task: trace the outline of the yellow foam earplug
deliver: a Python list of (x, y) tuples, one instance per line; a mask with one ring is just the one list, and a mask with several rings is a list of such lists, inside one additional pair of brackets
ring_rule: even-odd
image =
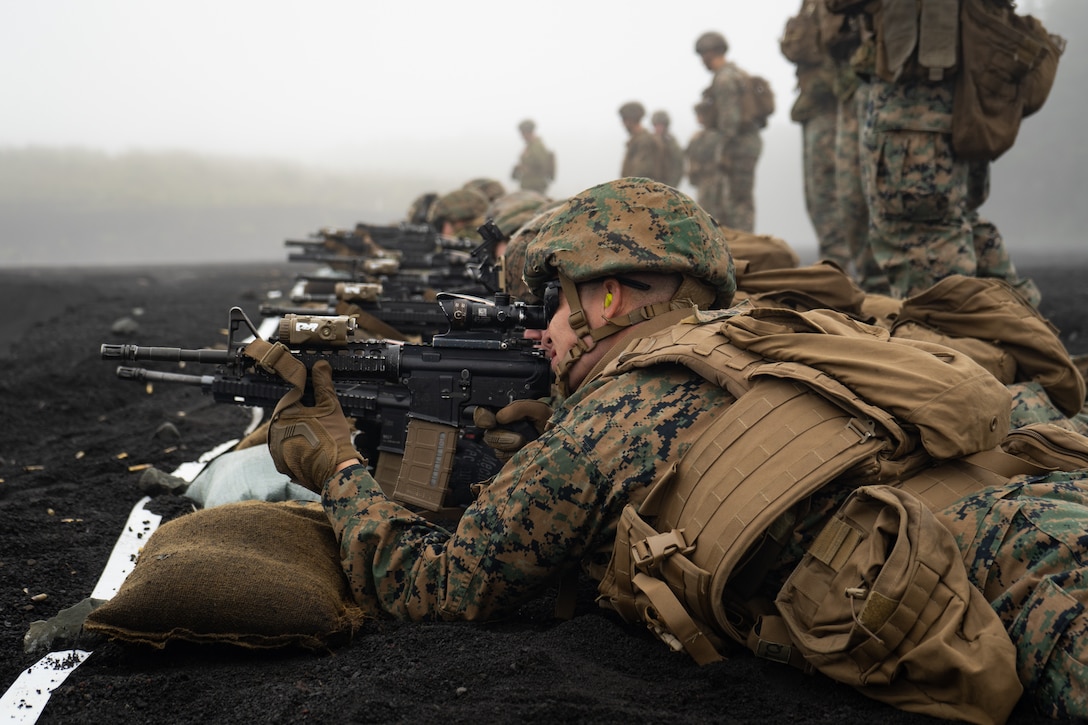
[(608, 292), (610, 293), (606, 293), (604, 304), (605, 307), (609, 307), (611, 305), (613, 297), (612, 293)]

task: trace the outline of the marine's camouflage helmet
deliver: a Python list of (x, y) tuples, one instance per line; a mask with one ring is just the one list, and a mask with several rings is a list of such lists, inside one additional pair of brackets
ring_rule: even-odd
[(645, 110), (642, 104), (636, 101), (630, 101), (622, 105), (619, 109), (619, 114), (622, 119), (638, 121), (642, 119), (645, 114)]
[(515, 231), (537, 214), (550, 201), (548, 197), (538, 192), (530, 190), (519, 190), (502, 196), (492, 201), (486, 212), (485, 216), (492, 219), (507, 238), (511, 237)]
[(535, 131), (535, 123), (530, 119), (526, 119), (521, 122), (518, 126), (519, 131), (526, 134), (531, 133)]
[(651, 123), (655, 125), (661, 125), (668, 127), (670, 123), (670, 118), (667, 112), (663, 110), (658, 110), (653, 113), (651, 117)]
[(418, 224), (422, 224), (428, 222), (430, 211), (439, 198), (438, 194), (434, 192), (425, 192), (416, 198), (409, 207), (406, 218), (409, 223)]
[(641, 272), (682, 274), (713, 289), (717, 308), (729, 306), (736, 288), (733, 260), (718, 223), (690, 197), (666, 185), (644, 178), (628, 177), (595, 186), (572, 197), (556, 211), (530, 243), (526, 252), (525, 281), (534, 294), (542, 297), (547, 282), (562, 273), (576, 283), (612, 276)]
[(443, 221), (459, 221), (472, 220), (482, 216), (486, 210), (489, 203), (488, 199), (482, 192), (469, 188), (462, 188), (441, 196), (432, 206), (428, 215), (428, 221), (436, 225)]
[(721, 33), (713, 31), (709, 31), (701, 35), (697, 40), (695, 46), (695, 52), (700, 55), (707, 52), (719, 52), (725, 54), (728, 50), (728, 43)]
[(488, 178), (476, 178), (465, 183), (464, 188), (469, 189), (474, 189), (482, 193), (487, 199), (490, 202), (506, 194), (505, 188), (502, 183), (494, 179)]
[(550, 201), (539, 212), (519, 227), (513, 234), (504, 251), (502, 264), (504, 283), (504, 291), (516, 299), (531, 304), (539, 304), (542, 298), (531, 291), (525, 282), (524, 275), (527, 248), (530, 242), (536, 237), (543, 226), (562, 206), (563, 201)]

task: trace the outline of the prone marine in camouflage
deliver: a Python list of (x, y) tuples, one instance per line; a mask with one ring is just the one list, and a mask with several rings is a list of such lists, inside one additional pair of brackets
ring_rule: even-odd
[[(731, 397), (720, 387), (679, 371), (664, 374), (656, 370), (584, 382), (557, 408), (544, 434), (517, 453), (464, 513), (455, 529), (449, 532), (389, 501), (363, 465), (349, 466), (335, 475), (323, 486), (323, 503), (340, 540), (344, 568), (357, 601), (404, 619), (483, 619), (507, 612), (545, 587), (558, 574), (594, 560), (594, 554), (610, 545), (621, 508), (657, 479)], [(691, 314), (690, 296), (727, 304), (733, 293), (732, 261), (713, 220), (686, 195), (643, 179), (628, 179), (590, 189), (559, 208), (528, 246), (527, 278), (539, 297), (560, 271), (578, 281), (587, 318), (596, 326), (665, 308), (657, 322), (664, 325)], [(600, 338), (578, 369), (608, 349), (617, 352), (637, 334), (637, 325), (626, 334)], [(662, 285), (649, 291), (589, 280), (603, 274)], [(562, 302), (549, 330), (565, 325), (570, 309)], [(585, 258), (588, 244), (599, 270)], [(580, 245), (571, 245), (568, 234), (576, 234)], [(660, 261), (667, 272), (652, 272)], [(691, 279), (681, 292), (681, 276)], [(614, 295), (606, 308), (606, 288)], [(669, 301), (678, 291), (686, 298)]]
[(484, 215), (490, 202), (485, 194), (474, 188), (465, 187), (448, 193), (438, 198), (431, 207), (428, 213), (428, 222), (441, 234), (482, 241), (476, 229), (485, 222)]
[[(552, 314), (542, 343), (552, 356), (558, 387), (567, 389), (542, 434), (515, 454), (468, 508), (454, 530), (443, 529), (388, 500), (359, 460), (336, 450), (337, 472), (318, 481), (304, 462), (289, 473), (317, 491), (340, 541), (342, 562), (353, 594), (362, 605), (406, 619), (483, 619), (508, 611), (578, 564), (600, 578), (625, 504), (641, 504), (648, 489), (692, 449), (736, 399), (726, 388), (679, 364), (617, 365), (659, 334), (743, 321), (747, 314), (741, 309), (702, 312), (695, 304), (728, 305), (736, 287), (732, 261), (715, 221), (682, 193), (645, 179), (622, 179), (581, 192), (558, 208), (528, 245), (525, 280)], [(1076, 563), (1088, 557), (1083, 533), (1088, 520), (1088, 504), (1072, 494), (1067, 482), (1088, 480), (1088, 472), (1012, 479), (1009, 485), (969, 495), (939, 514), (956, 538), (973, 581), (1009, 626), (1023, 683), (1057, 713), (1088, 717), (1082, 659), (1078, 640), (1088, 597)], [(812, 496), (760, 586), (772, 595), (829, 515), (857, 484), (835, 478)], [(1008, 396), (1001, 384), (972, 363), (954, 368), (934, 358), (956, 379), (974, 380), (974, 391), (986, 393), (985, 410), (970, 418), (981, 433), (993, 413), (986, 440), (994, 437), (993, 421), (1008, 421)], [(1016, 523), (1023, 490), (1030, 494), (1030, 517), (1047, 531)], [(888, 342), (895, 358), (899, 358), (906, 346)], [(312, 470), (327, 471), (331, 452)], [(318, 422), (329, 413), (315, 409), (310, 417)], [(859, 324), (840, 318), (852, 330)]]

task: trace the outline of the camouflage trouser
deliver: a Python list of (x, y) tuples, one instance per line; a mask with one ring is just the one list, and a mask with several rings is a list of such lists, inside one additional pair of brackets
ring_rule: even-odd
[(1015, 383), (1007, 386), (1012, 395), (1010, 430), (1037, 423), (1051, 423), (1061, 427), (1088, 436), (1088, 414), (1084, 410), (1069, 419), (1055, 406), (1041, 385), (1037, 381)]
[(840, 101), (837, 112), (835, 148), (835, 187), (840, 211), (841, 229), (849, 249), (853, 264), (853, 273), (857, 282), (866, 292), (876, 294), (890, 294), (884, 274), (875, 260), (868, 240), (869, 218), (863, 183), (863, 168), (860, 162), (859, 118), (864, 108), (868, 87), (862, 83), (851, 96)]
[(754, 196), (755, 168), (762, 149), (762, 141), (758, 132), (742, 133), (723, 149), (723, 163), (725, 167), (723, 217), (715, 217), (727, 227), (744, 231), (754, 231), (755, 211)]
[(982, 277), (997, 277), (1005, 280), (1017, 289), (1036, 309), (1041, 301), (1041, 293), (1031, 279), (1019, 277), (1008, 253), (1001, 234), (993, 223), (979, 215), (978, 210), (989, 196), (990, 168), (989, 162), (971, 162), (969, 166), (967, 199), (968, 221), (971, 225), (977, 266), (977, 276)]
[(697, 192), (696, 199), (699, 205), (720, 223), (724, 224), (725, 214), (725, 191), (727, 182), (724, 174), (716, 174), (706, 178), (697, 185)]
[(981, 590), (1003, 622), (1017, 650), (1018, 675), (1040, 711), (1052, 717), (1088, 719), (1088, 520), (1088, 470), (1071, 473), (1057, 472), (1038, 477), (1022, 476), (1011, 479), (1007, 485), (988, 488), (960, 500), (937, 515), (955, 536), (972, 582)]
[(971, 229), (966, 217), (967, 164), (954, 159), (949, 134), (926, 131), (873, 131), (867, 126), (862, 131), (862, 144), (869, 163), (873, 164), (866, 190), (870, 219), (870, 241), (875, 259), (885, 273), (893, 296), (904, 298), (920, 293), (945, 277), (955, 274), (975, 276), (977, 268)]
[(870, 223), (869, 237), (875, 259), (886, 274), (892, 296), (907, 297), (921, 292), (940, 280), (955, 273), (974, 277), (977, 270), (971, 228), (967, 218), (968, 163), (956, 159), (951, 146), (951, 123), (954, 82), (929, 83), (915, 82), (889, 83), (874, 77), (868, 85), (867, 101), (861, 124), (861, 158)]
[(830, 112), (822, 112), (806, 120), (802, 125), (804, 186), (806, 208), (817, 237), (820, 257), (834, 262), (847, 271), (851, 269), (852, 256), (841, 224), (835, 182), (836, 167), (835, 162), (836, 112), (833, 107)]

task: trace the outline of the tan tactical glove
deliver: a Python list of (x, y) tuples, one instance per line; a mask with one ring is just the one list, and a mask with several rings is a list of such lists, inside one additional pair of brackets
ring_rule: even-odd
[(483, 437), (484, 442), (494, 450), (499, 461), (506, 461), (527, 443), (542, 434), (553, 411), (551, 405), (544, 400), (525, 399), (515, 401), (496, 412), (484, 407), (477, 407), (473, 412), (474, 424), (485, 431)]
[(335, 472), (340, 463), (355, 458), (364, 461), (363, 456), (353, 447), (351, 426), (341, 408), (333, 385), (331, 367), (327, 361), (321, 360), (314, 364), (311, 375), (315, 404), (311, 408), (300, 404), (306, 380), (306, 368), (279, 342), (266, 352), (247, 347), (247, 354), (256, 359), (262, 367), (278, 375), (293, 387), (276, 405), (268, 427), (268, 446), (277, 470), (311, 490), (320, 493), (325, 483)]

